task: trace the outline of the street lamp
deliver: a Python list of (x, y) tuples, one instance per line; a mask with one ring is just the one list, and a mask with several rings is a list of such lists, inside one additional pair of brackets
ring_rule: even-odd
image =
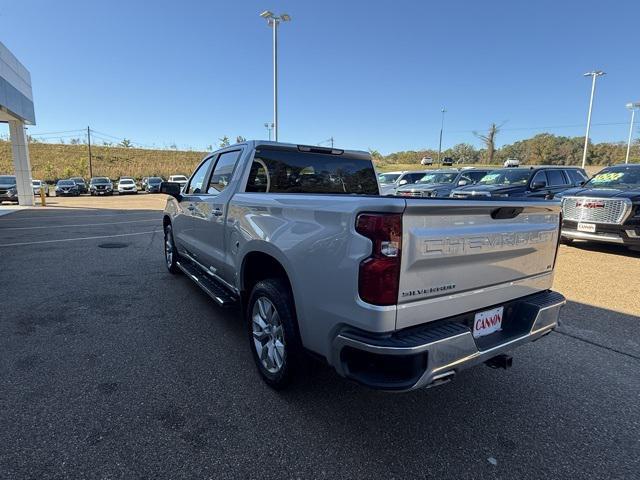
[(271, 140), (271, 133), (273, 128), (274, 128), (275, 125), (276, 124), (267, 122), (263, 124), (268, 131), (268, 138), (270, 142)]
[(274, 138), (277, 143), (278, 139), (278, 130), (279, 126), (278, 119), (278, 79), (277, 56), (277, 28), (280, 22), (287, 22), (291, 20), (290, 14), (282, 14), (279, 16), (274, 15), (271, 11), (265, 10), (260, 15), (261, 17), (267, 20), (268, 25), (273, 28), (273, 93), (274, 115), (273, 120)]
[(629, 158), (633, 131), (635, 112), (636, 109), (640, 108), (640, 102), (633, 102), (625, 105), (627, 109), (631, 110), (631, 119), (629, 131), (628, 141), (625, 162), (627, 165)]
[(439, 164), (440, 163), (441, 155), (442, 139), (443, 133), (444, 119), (446, 111), (447, 110), (443, 107), (441, 110), (441, 115), (442, 113), (441, 120), (441, 126), (439, 140), (439, 147), (437, 160)]
[(588, 114), (586, 131), (584, 148), (583, 152), (582, 167), (583, 169), (585, 167), (588, 145), (591, 120), (593, 102), (595, 90), (596, 80), (599, 76), (605, 75), (606, 73), (598, 70), (585, 73), (584, 74), (585, 77), (592, 76), (592, 85), (590, 99)]

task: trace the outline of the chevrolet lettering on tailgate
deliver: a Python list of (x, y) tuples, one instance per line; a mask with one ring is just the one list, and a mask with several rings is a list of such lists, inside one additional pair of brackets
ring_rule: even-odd
[(543, 231), (504, 233), (482, 235), (447, 237), (442, 238), (424, 239), (422, 247), (422, 253), (426, 256), (434, 256), (441, 255), (446, 256), (495, 251), (524, 246), (549, 242), (555, 234), (555, 231)]

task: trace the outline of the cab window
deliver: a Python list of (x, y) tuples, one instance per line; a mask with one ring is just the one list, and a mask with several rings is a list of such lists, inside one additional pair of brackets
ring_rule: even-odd
[(220, 155), (216, 163), (208, 185), (207, 193), (212, 194), (217, 194), (223, 191), (229, 184), (234, 173), (235, 167), (241, 152), (239, 149), (235, 151), (225, 152)]
[(193, 194), (195, 195), (203, 193), (203, 185), (207, 173), (214, 157), (210, 157), (204, 161), (193, 174), (186, 190), (186, 194)]

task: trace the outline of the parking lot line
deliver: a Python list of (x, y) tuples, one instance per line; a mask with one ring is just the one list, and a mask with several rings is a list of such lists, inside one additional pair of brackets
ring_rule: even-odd
[(115, 225), (136, 223), (149, 222), (158, 222), (159, 224), (160, 218), (153, 218), (155, 219), (136, 220), (116, 222), (95, 223), (91, 224), (76, 224), (54, 225), (44, 226), (22, 227), (6, 227), (1, 229), (1, 231), (14, 230), (21, 230), (44, 229), (52, 228), (75, 227), (87, 227), (96, 226)]
[(153, 230), (149, 231), (132, 233), (119, 234), (107, 235), (84, 237), (79, 237), (73, 238), (52, 240), (48, 240), (29, 242), (23, 242), (4, 244), (0, 244), (0, 247), (7, 247), (24, 246), (40, 244), (44, 244), (62, 242), (76, 241), (109, 238), (122, 237), (140, 235), (155, 233), (162, 230)]
[[(123, 211), (122, 213), (112, 214), (104, 214), (96, 212), (95, 214), (87, 215), (73, 215), (74, 210), (55, 208), (70, 214), (68, 215), (56, 215), (48, 216), (50, 215), (34, 216), (12, 216), (0, 219), (0, 223), (5, 222), (10, 222), (30, 220), (54, 219), (67, 218), (71, 217), (76, 218), (114, 217), (119, 217), (133, 215), (149, 214), (149, 211)], [(45, 212), (52, 212), (49, 210)], [(15, 213), (15, 210), (11, 211)]]

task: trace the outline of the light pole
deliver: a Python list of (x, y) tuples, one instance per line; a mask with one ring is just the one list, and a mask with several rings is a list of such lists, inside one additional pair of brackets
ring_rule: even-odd
[(442, 139), (443, 133), (444, 119), (446, 111), (447, 110), (443, 107), (441, 110), (441, 126), (439, 138), (439, 147), (437, 160), (440, 164), (441, 156)]
[(264, 123), (265, 128), (268, 130), (268, 138), (270, 142), (271, 140), (271, 135), (272, 129), (273, 129), (275, 124), (266, 122), (267, 123)]
[(625, 164), (627, 164), (629, 160), (632, 138), (634, 122), (635, 112), (636, 109), (640, 108), (640, 102), (634, 102), (626, 104), (626, 108), (631, 110), (631, 119), (629, 131), (628, 141), (625, 160)]
[(274, 140), (278, 142), (278, 131), (279, 127), (278, 118), (278, 77), (277, 54), (277, 34), (278, 26), (281, 21), (286, 22), (291, 20), (291, 17), (287, 14), (281, 14), (280, 16), (276, 16), (270, 11), (266, 10), (260, 14), (261, 17), (267, 20), (268, 24), (273, 30), (273, 99), (274, 115), (273, 120)]
[(592, 111), (593, 102), (595, 90), (596, 83), (596, 79), (600, 76), (607, 74), (602, 71), (592, 71), (590, 72), (584, 73), (584, 77), (591, 76), (592, 78), (592, 85), (589, 106), (585, 139), (584, 149), (583, 151), (582, 168), (586, 167), (585, 166), (587, 154)]

